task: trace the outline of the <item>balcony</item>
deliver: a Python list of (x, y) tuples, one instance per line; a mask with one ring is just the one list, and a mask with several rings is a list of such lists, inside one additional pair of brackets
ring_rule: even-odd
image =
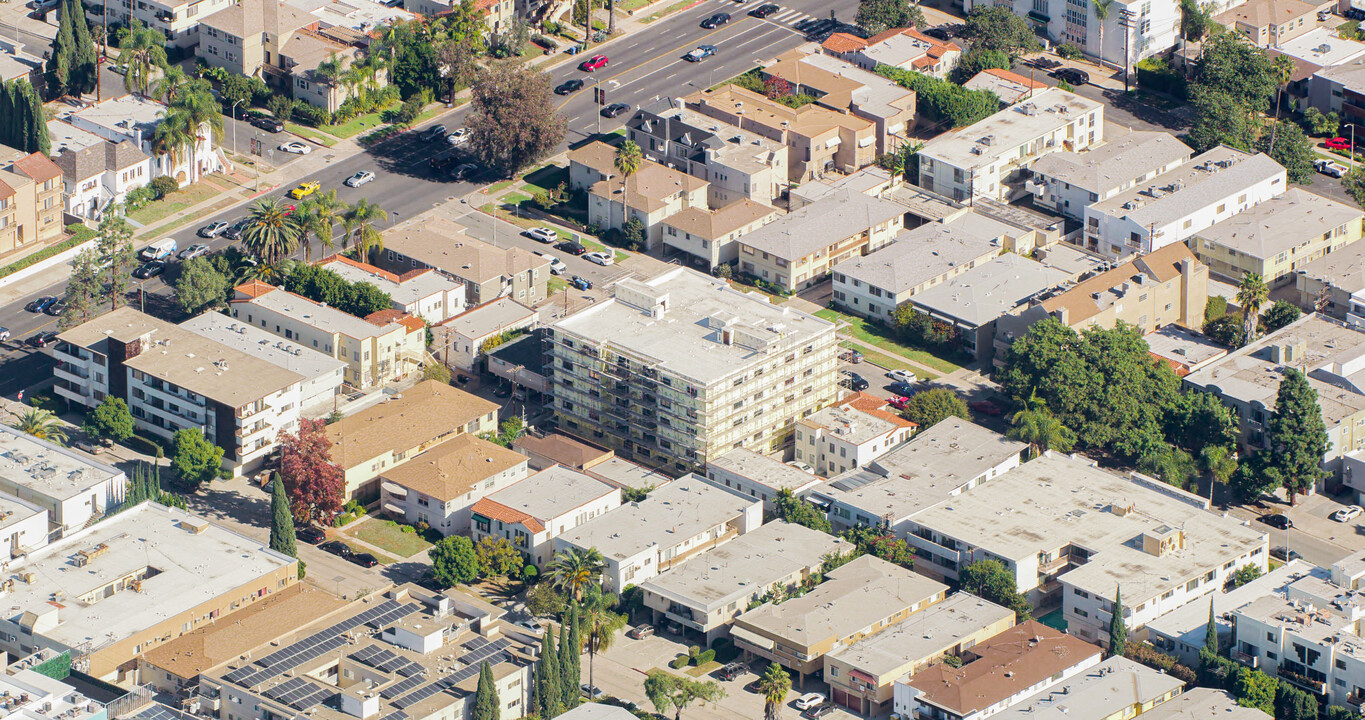
[(76, 371), (78, 368), (74, 366), (58, 364), (54, 369), (54, 377), (60, 380), (64, 380), (72, 385), (83, 387), (89, 385), (88, 373), (83, 375)]
[(1293, 670), (1289, 665), (1297, 665), (1296, 663), (1284, 662), (1279, 665), (1277, 671), (1277, 675), (1283, 679), (1306, 690), (1320, 695), (1324, 693), (1326, 684), (1324, 680), (1314, 680)]
[(1230, 653), (1230, 657), (1234, 661), (1254, 669), (1259, 666), (1259, 657), (1254, 655), (1249, 654), (1233, 648)]

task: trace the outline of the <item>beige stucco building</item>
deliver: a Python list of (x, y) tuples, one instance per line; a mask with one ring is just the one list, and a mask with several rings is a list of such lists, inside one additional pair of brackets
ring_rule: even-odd
[(5, 146), (0, 146), (0, 256), (14, 252), (40, 248), (60, 239), (62, 235), (63, 187), (61, 168), (40, 153), (26, 154)]
[(631, 219), (639, 220), (644, 227), (645, 249), (652, 249), (660, 241), (662, 230), (661, 223), (667, 218), (689, 208), (707, 208), (707, 182), (652, 161), (644, 161), (638, 170), (623, 180), (619, 176), (611, 176), (592, 185), (588, 191), (588, 222), (602, 229), (621, 229)]
[(1202, 230), (1186, 242), (1212, 273), (1236, 284), (1248, 273), (1257, 273), (1271, 288), (1294, 282), (1296, 270), (1330, 253), (1335, 252), (1361, 239), (1365, 216), (1359, 208), (1320, 196), (1298, 188), (1290, 188), (1283, 193)]

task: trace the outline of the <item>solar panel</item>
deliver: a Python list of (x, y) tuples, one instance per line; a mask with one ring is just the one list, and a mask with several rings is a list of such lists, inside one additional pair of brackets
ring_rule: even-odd
[(381, 696), (385, 699), (391, 699), (402, 695), (420, 686), (426, 679), (425, 674), (420, 673), (405, 679), (381, 691)]
[(305, 710), (325, 701), (334, 693), (324, 689), (317, 684), (308, 680), (296, 677), (292, 678), (265, 692), (266, 697), (285, 703), (300, 710)]
[[(226, 680), (243, 687), (250, 687), (275, 677), (290, 669), (344, 646), (346, 642), (344, 635), (351, 630), (366, 624), (379, 628), (418, 611), (419, 605), (412, 603), (399, 603), (393, 600), (387, 600), (379, 604), (256, 660), (255, 664), (260, 667), (248, 667), (240, 668), (224, 676)], [(421, 666), (405, 661), (384, 670), (406, 674), (414, 674), (421, 671)], [(393, 656), (401, 661), (405, 659)]]
[(408, 715), (401, 710), (397, 710), (381, 718), (380, 720), (408, 720)]
[(188, 716), (173, 709), (157, 703), (153, 703), (130, 717), (126, 720), (187, 720)]
[(480, 663), (503, 651), (511, 645), (509, 640), (501, 638), (491, 643), (482, 638), (476, 638), (479, 642), (466, 643), (467, 652), (458, 659), (467, 666), (477, 667)]

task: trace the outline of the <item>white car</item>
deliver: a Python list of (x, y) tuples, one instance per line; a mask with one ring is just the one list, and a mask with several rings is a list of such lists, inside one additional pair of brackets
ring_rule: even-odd
[(357, 172), (346, 180), (344, 184), (349, 187), (356, 188), (373, 181), (377, 178), (373, 172), (366, 170), (362, 170)]
[(1349, 169), (1344, 165), (1328, 159), (1319, 159), (1314, 162), (1315, 169), (1320, 173), (1336, 178), (1344, 177), (1348, 173)]
[(550, 270), (553, 275), (560, 275), (567, 271), (567, 265), (563, 261), (556, 257), (540, 251), (535, 254), (545, 259), (550, 262)]
[(558, 234), (553, 229), (546, 227), (538, 227), (527, 230), (524, 234), (543, 243), (549, 243), (556, 242), (559, 238)]
[(811, 692), (803, 695), (795, 701), (795, 705), (798, 709), (803, 711), (821, 704), (826, 701), (826, 697), (823, 693)]
[(458, 128), (447, 136), (447, 142), (452, 146), (458, 146), (467, 142), (469, 138), (469, 131), (465, 128)]
[(610, 266), (614, 264), (614, 255), (609, 252), (591, 252), (583, 255), (583, 259), (602, 266)]
[(544, 633), (544, 629), (541, 627), (540, 623), (534, 620), (523, 620), (515, 623), (516, 626), (538, 637)]
[(306, 155), (311, 152), (311, 147), (299, 141), (292, 141), (281, 144), (278, 148), (281, 151), (295, 154)]
[(917, 376), (912, 372), (902, 369), (886, 372), (886, 376), (896, 382), (914, 383), (918, 380)]
[(1334, 521), (1342, 523), (1349, 522), (1362, 514), (1365, 510), (1359, 506), (1353, 505), (1339, 509), (1331, 514), (1330, 518)]

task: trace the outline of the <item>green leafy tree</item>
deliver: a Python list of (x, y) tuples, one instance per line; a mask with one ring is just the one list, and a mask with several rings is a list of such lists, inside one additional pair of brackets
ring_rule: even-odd
[(452, 374), (449, 368), (444, 365), (437, 363), (431, 363), (423, 366), (423, 380), (433, 380), (443, 385), (450, 385), (452, 378)]
[(779, 720), (786, 697), (791, 689), (791, 677), (783, 667), (778, 662), (771, 662), (763, 675), (759, 678), (757, 691), (764, 697), (764, 720)]
[(1323, 716), (1323, 720), (1359, 720), (1360, 714), (1349, 709), (1343, 706), (1335, 705), (1331, 705), (1326, 708)]
[(598, 583), (605, 564), (604, 558), (596, 548), (586, 549), (570, 548), (557, 553), (549, 565), (547, 576), (556, 588), (564, 591), (576, 601), (581, 600), (586, 589)]
[(1275, 332), (1297, 321), (1303, 315), (1298, 307), (1284, 300), (1278, 300), (1260, 316), (1260, 330), (1263, 335)]
[(435, 544), (428, 550), (433, 568), (433, 574), (436, 580), (446, 587), (470, 583), (477, 579), (479, 570), (477, 555), (471, 539), (461, 536), (448, 536)]
[(230, 279), (220, 272), (209, 258), (201, 256), (184, 261), (181, 265), (181, 273), (176, 279), (174, 285), (176, 300), (182, 311), (188, 315), (196, 315), (207, 309), (212, 309), (224, 303), (230, 286)]
[(552, 718), (562, 712), (563, 691), (561, 685), (563, 675), (553, 633), (547, 631), (542, 647), (536, 675), (535, 696), (537, 709), (541, 718)]
[(1260, 577), (1263, 573), (1257, 565), (1244, 565), (1235, 572), (1230, 579), (1229, 583), (1232, 588), (1240, 587)]
[(774, 507), (777, 518), (823, 532), (832, 533), (832, 526), (826, 515), (818, 510), (815, 506), (796, 496), (787, 488), (782, 488), (774, 498)]
[(10, 426), (21, 432), (41, 440), (45, 440), (57, 445), (65, 445), (67, 438), (65, 426), (58, 416), (48, 410), (35, 407), (27, 407)]
[(133, 417), (126, 402), (119, 397), (107, 396), (90, 413), (85, 425), (88, 434), (118, 442), (124, 442), (133, 436), (135, 430)]
[(871, 36), (892, 28), (923, 27), (927, 25), (924, 15), (918, 4), (913, 4), (908, 0), (860, 0), (854, 22)]
[(957, 65), (954, 69), (955, 75), (959, 82), (966, 82), (979, 73), (988, 69), (996, 69), (1009, 70), (1012, 66), (1012, 61), (1009, 55), (1002, 51), (977, 47), (973, 47), (961, 56)]
[[(974, 123), (999, 111), (1001, 104), (1000, 98), (990, 91), (980, 90), (970, 90), (951, 82), (886, 64), (876, 66), (875, 72), (917, 93), (917, 110), (928, 120), (945, 124), (950, 128), (963, 127)], [(917, 180), (919, 147), (912, 146), (916, 161), (912, 164), (907, 158), (906, 167), (911, 180)]]
[(292, 120), (294, 108), (298, 101), (279, 94), (272, 94), (268, 100), (266, 106), (273, 116), (283, 122), (289, 122)]
[(1224, 145), (1248, 152), (1252, 150), (1261, 131), (1261, 122), (1257, 114), (1232, 93), (1199, 85), (1192, 85), (1189, 92), (1190, 96), (1189, 104), (1194, 108), (1194, 119), (1189, 133), (1190, 143), (1197, 152), (1204, 152), (1220, 145)]
[(918, 424), (921, 429), (926, 429), (949, 417), (971, 420), (967, 405), (953, 390), (946, 388), (935, 388), (912, 395), (901, 412), (902, 417)]
[(1213, 295), (1208, 298), (1206, 304), (1204, 318), (1206, 321), (1215, 319), (1224, 315), (1227, 311), (1227, 299), (1220, 295)]
[(1292, 507), (1297, 495), (1306, 491), (1329, 474), (1322, 467), (1324, 456), (1330, 444), (1316, 392), (1309, 384), (1303, 373), (1296, 369), (1286, 368), (1278, 388), (1275, 409), (1266, 425), (1266, 438), (1269, 446), (1268, 471), (1286, 489)]
[(1221, 403), (1215, 395), (1201, 392), (1186, 392), (1176, 397), (1166, 414), (1166, 435), (1193, 453), (1200, 454), (1210, 445), (1231, 445), (1236, 442), (1238, 430), (1237, 422), (1229, 408)]
[(563, 612), (567, 606), (568, 600), (567, 596), (556, 589), (551, 582), (541, 582), (527, 590), (527, 611), (536, 616), (552, 616)]
[(348, 206), (342, 216), (342, 222), (345, 232), (343, 239), (344, 245), (349, 247), (353, 242), (361, 259), (369, 260), (373, 254), (383, 250), (382, 234), (376, 224), (388, 220), (388, 212), (376, 203), (364, 198)]
[(1281, 479), (1278, 473), (1272, 472), (1269, 467), (1269, 453), (1263, 450), (1251, 453), (1240, 463), (1229, 484), (1229, 488), (1240, 503), (1256, 502), (1262, 495), (1272, 492), (1281, 485)]
[(1076, 440), (1075, 434), (1045, 408), (1025, 409), (1015, 413), (1011, 420), (1011, 427), (1008, 433), (1010, 438), (1029, 444), (1031, 456), (1036, 457), (1049, 450), (1056, 450), (1060, 452), (1068, 452), (1074, 447)]
[(297, 559), (297, 546), (296, 531), (289, 502), (286, 493), (284, 483), (280, 476), (276, 472), (272, 485), (272, 502), (271, 506), (272, 516), (269, 544), (271, 549)]
[(513, 416), (500, 423), (497, 433), (485, 433), (482, 438), (503, 447), (510, 448), (515, 440), (521, 437), (525, 431), (524, 421), (518, 416)]
[[(1236, 473), (1238, 468), (1238, 459), (1234, 445), (1210, 445), (1205, 446), (1201, 452), (1200, 459), (1200, 464), (1204, 472), (1210, 477), (1212, 482), (1228, 484)], [(1212, 496), (1212, 486), (1209, 492)]]
[(1220, 642), (1216, 620), (1213, 598), (1211, 596), (1209, 606), (1209, 615), (1206, 627), (1206, 635), (1204, 648), (1216, 656), (1220, 651)]
[(475, 547), (479, 571), (479, 575), (486, 577), (506, 577), (519, 573), (524, 563), (521, 553), (505, 538), (484, 537)]
[(719, 684), (713, 681), (701, 681), (674, 675), (658, 670), (649, 671), (644, 684), (645, 694), (661, 715), (673, 710), (674, 720), (681, 720), (682, 711), (694, 702), (715, 703), (727, 695)]
[(1032, 609), (1026, 598), (1018, 591), (1017, 582), (1013, 574), (997, 560), (980, 560), (964, 566), (960, 574), (960, 583), (963, 590), (1015, 611), (1017, 622), (1022, 622), (1029, 618)]
[(64, 292), (63, 298), (66, 308), (60, 317), (58, 324), (59, 330), (64, 331), (83, 323), (95, 317), (98, 304), (102, 305), (103, 288), (99, 270), (96, 264), (94, 252), (88, 249), (80, 252), (73, 261), (71, 275)]
[(500, 720), (500, 709), (501, 705), (496, 685), (490, 664), (486, 659), (481, 665), (475, 694), (473, 710), (471, 716), (472, 720)]
[(1243, 667), (1238, 674), (1233, 692), (1237, 699), (1238, 706), (1256, 708), (1269, 715), (1273, 715), (1278, 681), (1259, 670)]
[(1274, 717), (1278, 720), (1318, 720), (1319, 714), (1319, 707), (1318, 700), (1308, 693), (1295, 687), (1287, 682), (1279, 682), (1277, 687)]
[[(1269, 134), (1263, 133), (1253, 147), (1258, 151), (1263, 152), (1285, 168), (1289, 182), (1307, 185), (1312, 184), (1315, 173), (1314, 162), (1317, 158), (1311, 142), (1298, 124), (1291, 122), (1276, 122)], [(1287, 55), (1280, 58), (1288, 59)]]
[(1012, 59), (1017, 59), (1020, 55), (1037, 50), (1040, 46), (1032, 29), (1024, 19), (1006, 8), (993, 6), (977, 6), (967, 15), (964, 35), (973, 41), (971, 46), (1003, 52)]
[(1354, 201), (1359, 205), (1365, 205), (1365, 165), (1358, 164), (1352, 166), (1348, 172), (1342, 179), (1343, 188), (1349, 193)]
[(1244, 324), (1236, 314), (1229, 313), (1207, 320), (1203, 323), (1203, 332), (1211, 339), (1218, 343), (1233, 349), (1239, 348), (1245, 344), (1246, 340)]
[(102, 300), (108, 303), (111, 310), (116, 309), (125, 302), (125, 294), (130, 284), (130, 276), (136, 262), (136, 258), (132, 245), (132, 228), (122, 216), (108, 212), (98, 227), (94, 255), (95, 262), (102, 270)]
[(548, 74), (531, 67), (515, 63), (494, 65), (480, 73), (472, 88), (471, 112), (466, 125), (470, 132), (469, 146), (472, 153), (483, 162), (511, 176), (543, 157), (565, 138), (567, 122), (565, 116), (557, 112)]
[(1127, 631), (1126, 624), (1123, 618), (1124, 612), (1121, 596), (1121, 587), (1116, 586), (1115, 596), (1112, 607), (1109, 631), (1109, 650), (1111, 655), (1123, 657), (1126, 653), (1127, 639)]
[(173, 445), (171, 464), (181, 479), (191, 487), (196, 487), (227, 474), (222, 467), (224, 450), (210, 442), (198, 427), (178, 429), (171, 440)]

